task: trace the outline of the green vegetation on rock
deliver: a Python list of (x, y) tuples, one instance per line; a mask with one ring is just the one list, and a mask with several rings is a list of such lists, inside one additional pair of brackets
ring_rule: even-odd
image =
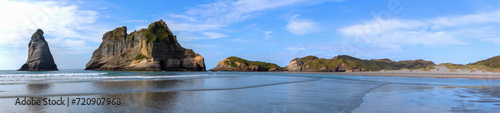
[(466, 70), (464, 69), (470, 70), (473, 72), (472, 70), (479, 70), (483, 72), (500, 72), (500, 56), (496, 56), (491, 58), (490, 58), (473, 63), (471, 63), (466, 65), (447, 63), (442, 63), (438, 65), (443, 66), (444, 66), (450, 69), (455, 70)]
[(96, 58), (98, 60), (102, 59), (102, 55), (97, 55)]
[(112, 32), (110, 36), (110, 38), (114, 40), (115, 41), (119, 41), (120, 39), (120, 33), (124, 32), (126, 29), (126, 28), (125, 26), (118, 28), (117, 28), (113, 31), (117, 31), (116, 32)]
[(232, 67), (237, 67), (236, 61), (237, 62), (244, 64), (248, 66), (253, 66), (251, 65), (257, 66), (268, 69), (274, 68), (278, 69), (282, 68), (276, 64), (272, 63), (269, 63), (257, 61), (250, 61), (237, 57), (233, 56), (226, 58), (229, 60), (224, 62), (224, 63), (231, 66)]
[(150, 25), (148, 29), (145, 31), (143, 35), (144, 35), (148, 43), (156, 42), (159, 41), (167, 39), (165, 38), (173, 39), (173, 35), (166, 27), (162, 25), (162, 22), (158, 21), (159, 22), (154, 22), (154, 25)]
[(143, 59), (148, 57), (140, 53), (135, 57), (135, 60), (138, 60)]
[(428, 67), (435, 65), (433, 62), (429, 61), (425, 61), (420, 59), (416, 60), (409, 60), (396, 62), (388, 59), (380, 59), (364, 60), (346, 55), (340, 55), (331, 59), (319, 58), (315, 56), (308, 56), (293, 60), (300, 60), (305, 64), (301, 66), (303, 67), (302, 68), (308, 67), (308, 69), (316, 70), (320, 70), (321, 68), (325, 68), (329, 70), (327, 71), (339, 71), (334, 69), (336, 69), (343, 64), (347, 65), (350, 69), (355, 69), (353, 68), (362, 69), (368, 71), (368, 70), (377, 71), (385, 69), (388, 70), (399, 70), (404, 68), (407, 69), (425, 69), (426, 67), (431, 68), (433, 67)]
[(195, 52), (191, 49), (185, 49), (185, 52), (188, 53), (193, 53)]
[(450, 69), (455, 70), (462, 69), (462, 70), (466, 69), (470, 70), (475, 69), (475, 70), (492, 71), (497, 70), (499, 69), (492, 68), (485, 65), (475, 64), (462, 65), (460, 64), (445, 63), (441, 63), (440, 65), (439, 63), (439, 66), (443, 66)]
[(500, 66), (500, 56), (494, 56), (496, 57), (489, 58), (485, 60), (482, 60), (472, 64), (473, 65), (483, 65), (493, 68), (499, 68)]

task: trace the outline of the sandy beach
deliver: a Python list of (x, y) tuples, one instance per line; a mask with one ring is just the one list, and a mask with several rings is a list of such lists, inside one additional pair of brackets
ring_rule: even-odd
[[(466, 79), (450, 79), (430, 78), (434, 76), (447, 76), (452, 77), (461, 76), (488, 76), (488, 74), (470, 74), (454, 75), (447, 73), (445, 75), (431, 74), (426, 77), (396, 77), (374, 76), (354, 76), (358, 75), (390, 75), (391, 72), (319, 73), (304, 74), (284, 73), (250, 72), (144, 72), (122, 71), (100, 71), (68, 70), (40, 72), (21, 72), (13, 71), (0, 71), (0, 112), (97, 112), (101, 111), (108, 112), (243, 112), (255, 113), (266, 112), (354, 112), (411, 112), (415, 111), (424, 112), (495, 112), (500, 110), (500, 98), (496, 95), (499, 90), (500, 80)], [(49, 99), (64, 100), (66, 105), (26, 105), (16, 104), (18, 99), (23, 100), (38, 100)], [(114, 99), (121, 104), (103, 104), (102, 98), (109, 100)], [(416, 72), (404, 74), (394, 74), (400, 76), (423, 76)], [(82, 105), (81, 98), (95, 100)], [(338, 75), (340, 74), (354, 74), (352, 75)], [(69, 103), (74, 99), (76, 103)]]
[(358, 75), (379, 76), (383, 76), (404, 77), (422, 77), (441, 78), (458, 78), (479, 79), (500, 79), (500, 73), (488, 72), (476, 71), (475, 69), (474, 71), (466, 69), (462, 70), (461, 69), (455, 70), (452, 72), (447, 68), (443, 66), (435, 66), (435, 69), (432, 69), (428, 71), (411, 70), (384, 70), (380, 71), (364, 72), (290, 72), (288, 73), (307, 74), (321, 74), (342, 75)]

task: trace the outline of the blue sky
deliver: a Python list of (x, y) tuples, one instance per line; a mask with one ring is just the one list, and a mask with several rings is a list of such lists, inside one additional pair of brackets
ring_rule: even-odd
[(464, 64), (500, 55), (500, 51), (496, 50), (500, 45), (500, 1), (492, 0), (481, 1), (477, 0), (379, 0), (375, 1), (363, 0), (203, 0), (184, 1), (172, 0), (140, 1), (109, 0), (62, 1), (12, 1), (0, 0), (0, 70), (16, 70), (27, 60), (27, 45), (32, 34), (39, 28), (43, 29), (56, 63), (60, 69), (83, 69), (90, 58), (92, 53), (99, 45), (104, 33), (118, 27), (127, 26), (129, 32), (147, 27), (150, 23), (163, 19), (178, 38), (179, 42), (183, 47), (191, 49), (205, 57), (207, 69), (215, 67), (216, 63), (230, 56), (238, 56), (246, 59), (276, 63), (281, 66), (286, 66), (291, 59), (311, 55), (326, 58), (331, 58), (337, 55), (349, 55), (364, 59), (374, 59), (387, 58), (398, 61), (419, 59), (430, 60), (436, 63), (443, 63), (447, 62)]

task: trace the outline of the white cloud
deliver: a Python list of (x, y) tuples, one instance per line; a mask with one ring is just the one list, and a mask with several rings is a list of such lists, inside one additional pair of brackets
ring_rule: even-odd
[(268, 0), (239, 0), (235, 1), (231, 0), (225, 0), (214, 3), (200, 5), (195, 8), (193, 8), (186, 12), (188, 15), (205, 18), (206, 21), (221, 23), (232, 23), (242, 21), (246, 19), (255, 15), (255, 12), (273, 9), (297, 4), (304, 2), (307, 2), (307, 0), (288, 0), (284, 1)]
[(169, 27), (173, 31), (190, 32), (197, 32), (211, 30), (220, 30), (221, 27), (226, 27), (226, 25), (219, 24), (207, 23), (179, 23), (172, 21), (168, 20), (166, 21)]
[(98, 17), (98, 13), (94, 11), (84, 10), (80, 10), (78, 6), (74, 5), (66, 5), (63, 3), (49, 1), (45, 2), (22, 1), (10, 1), (0, 0), (0, 23), (0, 36), (7, 38), (0, 40), (0, 44), (5, 44), (11, 46), (21, 46), (26, 44), (35, 30), (39, 28), (43, 29), (46, 35), (61, 37), (71, 38), (92, 39), (96, 39), (96, 37), (89, 37), (85, 30), (87, 28), (78, 28), (81, 26), (95, 22)]
[(196, 33), (184, 32), (181, 32), (177, 33), (178, 40), (182, 42), (195, 40), (206, 39), (216, 39), (226, 37), (228, 37), (228, 35), (220, 33), (214, 32), (203, 32), (198, 34)]
[(490, 22), (496, 23), (500, 23), (500, 11), (495, 11), (497, 12), (483, 13), (474, 14), (458, 16), (450, 17), (442, 17), (426, 20), (429, 22), (427, 23), (438, 25), (447, 27), (460, 26), (467, 26), (477, 24), (492, 23)]
[(140, 19), (142, 20), (128, 20), (124, 22), (131, 23), (141, 23), (148, 22), (148, 20), (144, 20)]
[(237, 38), (238, 39), (233, 39), (229, 40), (229, 41), (237, 43), (248, 42), (250, 42), (250, 40)]
[(493, 43), (496, 44), (500, 44), (500, 38), (485, 38), (480, 40), (483, 42)]
[(272, 31), (266, 31), (264, 32), (266, 36), (265, 38), (268, 39), (270, 38), (270, 33), (271, 35)]
[(307, 49), (304, 47), (287, 47), (284, 49), (288, 49), (286, 50), (293, 52), (304, 51)]
[(444, 17), (440, 17), (427, 19), (415, 20), (389, 19), (385, 20), (378, 18), (372, 20), (364, 23), (353, 25), (338, 29), (339, 32), (345, 36), (344, 43), (362, 43), (373, 46), (396, 49), (399, 49), (401, 45), (413, 45), (417, 44), (434, 46), (437, 45), (455, 45), (468, 44), (462, 41), (467, 38), (473, 38), (480, 39), (484, 42), (494, 42), (497, 40), (493, 38), (489, 38), (483, 39), (486, 37), (496, 37), (500, 36), (498, 33), (493, 33), (491, 32), (500, 30), (493, 25), (500, 23), (500, 11), (494, 11), (496, 12), (483, 13)]
[(417, 21), (411, 21), (407, 20), (405, 21), (394, 19), (390, 19), (392, 20), (386, 20), (380, 21), (374, 20), (361, 24), (354, 25), (346, 27), (345, 27), (339, 30), (342, 34), (349, 36), (362, 35), (378, 35), (384, 33), (391, 32), (395, 30), (406, 29), (412, 29), (420, 27), (425, 25), (424, 23)]
[(57, 53), (74, 54), (79, 54), (92, 53), (95, 48), (88, 45), (86, 41), (79, 39), (61, 38), (51, 38), (47, 39), (47, 41), (49, 44), (52, 51)]
[[(14, 69), (19, 68), (22, 63), (26, 61), (27, 55), (27, 45), (30, 40), (32, 34), (39, 28), (44, 31), (44, 36), (49, 44), (52, 53), (58, 65), (61, 69), (78, 66), (79, 67), (85, 65), (86, 61), (82, 60), (82, 55), (92, 53), (95, 48), (90, 46), (101, 41), (103, 33), (109, 30), (109, 25), (105, 24), (95, 24), (95, 22), (99, 17), (99, 13), (91, 10), (83, 10), (77, 5), (62, 2), (46, 1), (41, 2), (35, 1), (10, 1), (0, 0), (0, 28), (0, 36), (2, 36), (2, 40), (0, 40), (0, 50), (9, 51), (8, 55), (1, 54), (0, 59), (9, 59), (7, 60), (0, 60), (0, 63), (9, 64), (13, 64), (10, 66), (0, 66), (0, 69)], [(65, 63), (61, 59), (66, 59), (72, 63)], [(70, 56), (72, 55), (76, 55), (78, 57)], [(75, 65), (77, 64), (84, 64), (82, 65)]]
[(208, 39), (213, 39), (226, 37), (229, 36), (224, 34), (213, 32), (203, 32), (202, 34), (208, 37)]
[(303, 35), (311, 33), (318, 31), (317, 25), (318, 24), (314, 22), (309, 20), (303, 19), (298, 19), (297, 17), (301, 16), (299, 14), (295, 14), (297, 15), (292, 16), (288, 23), (288, 25), (286, 27), (287, 30), (292, 33), (296, 35)]
[(195, 18), (184, 15), (170, 14), (170, 17), (173, 18), (177, 18), (191, 21), (196, 22), (198, 21), (195, 19)]
[[(166, 21), (171, 28), (172, 31), (184, 32), (184, 34), (197, 34), (202, 33), (208, 31), (215, 31), (222, 32), (223, 28), (230, 26), (232, 24), (244, 21), (248, 19), (259, 15), (266, 11), (280, 8), (293, 6), (297, 5), (314, 4), (332, 0), (320, 0), (313, 1), (305, 0), (284, 0), (286, 1), (278, 0), (222, 0), (213, 3), (203, 4), (197, 6), (193, 8), (187, 9), (189, 10), (182, 14), (167, 14), (170, 21)], [(333, 0), (337, 2), (340, 0)]]

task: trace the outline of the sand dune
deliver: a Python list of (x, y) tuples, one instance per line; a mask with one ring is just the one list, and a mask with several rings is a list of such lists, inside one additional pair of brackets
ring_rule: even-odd
[(435, 66), (436, 69), (433, 69), (429, 71), (409, 70), (385, 70), (374, 72), (321, 72), (290, 72), (293, 73), (316, 74), (324, 74), (345, 75), (360, 75), (381, 76), (386, 76), (405, 77), (423, 77), (444, 78), (460, 78), (481, 79), (500, 79), (500, 73), (487, 72), (477, 71), (471, 72), (471, 70), (455, 70), (455, 72), (450, 72), (450, 69), (447, 68), (442, 66)]

